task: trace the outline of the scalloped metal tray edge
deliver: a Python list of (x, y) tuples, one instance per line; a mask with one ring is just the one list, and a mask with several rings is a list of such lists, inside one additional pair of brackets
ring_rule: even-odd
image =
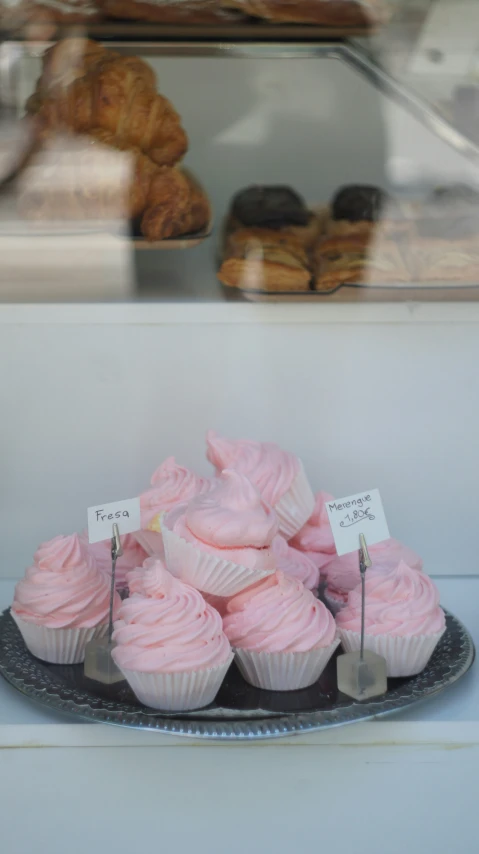
[(423, 672), (397, 685), (398, 680), (393, 680), (393, 687), (385, 696), (366, 703), (361, 703), (351, 700), (321, 711), (285, 713), (256, 709), (254, 714), (230, 711), (231, 717), (202, 717), (202, 710), (184, 715), (169, 715), (85, 693), (55, 682), (53, 670), (49, 671), (50, 679), (46, 681), (43, 665), (28, 653), (8, 609), (0, 616), (0, 674), (22, 694), (54, 710), (66, 713), (86, 720), (190, 737), (224, 740), (247, 740), (283, 737), (296, 733), (303, 733), (388, 715), (433, 696), (461, 678), (472, 666), (476, 654), (471, 635), (459, 620), (446, 611), (447, 629), (428, 666)]

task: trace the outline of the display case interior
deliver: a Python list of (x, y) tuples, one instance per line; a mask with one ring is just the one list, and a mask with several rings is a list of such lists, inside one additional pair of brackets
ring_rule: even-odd
[[(415, 103), (400, 96), (362, 52), (351, 47), (332, 44), (286, 45), (112, 45), (121, 58), (139, 56), (155, 74), (161, 98), (167, 98), (177, 112), (188, 139), (184, 164), (203, 188), (212, 213), (202, 220), (200, 231), (172, 241), (173, 252), (156, 252), (150, 236), (166, 234), (154, 228), (141, 245), (150, 252), (136, 252), (128, 221), (117, 219), (115, 229), (103, 227), (106, 250), (101, 252), (99, 233), (91, 237), (92, 253), (85, 253), (92, 224), (85, 215), (81, 234), (60, 235), (55, 227), (45, 227), (44, 212), (18, 230), (18, 215), (12, 232), (11, 199), (4, 187), (1, 281), (2, 299), (97, 299), (171, 300), (306, 299), (336, 301), (427, 299), (476, 299), (479, 278), (475, 195), (462, 199), (461, 185), (478, 186), (477, 167), (443, 126), (439, 135), (429, 114), (426, 121)], [(301, 196), (307, 209), (318, 217), (318, 236), (306, 248), (306, 273), (300, 287), (281, 284), (281, 275), (252, 277), (240, 263), (240, 282), (218, 281), (217, 274), (229, 250), (225, 243), (225, 225), (235, 195), (253, 185), (286, 187)], [(384, 230), (380, 221), (358, 236), (356, 225), (342, 237), (353, 237), (352, 245), (340, 241), (339, 264), (321, 248), (330, 226), (321, 220), (340, 188), (360, 185), (382, 190), (400, 225), (391, 236), (388, 211)], [(31, 50), (17, 44), (21, 54), (17, 66), (15, 133), (40, 73), (44, 44)], [(449, 189), (453, 198), (439, 214), (440, 224), (425, 242), (417, 221), (430, 218), (431, 198), (439, 187)], [(79, 282), (61, 286), (62, 257), (68, 256)], [(451, 221), (468, 223), (467, 231), (444, 236)], [(23, 190), (36, 186), (27, 165), (20, 176)], [(269, 243), (260, 234), (259, 253), (267, 259)], [(38, 275), (35, 282), (28, 270), (33, 262)], [(71, 156), (72, 172), (79, 172), (76, 159)], [(324, 280), (324, 272), (332, 268), (333, 276)], [(137, 169), (131, 187), (137, 186)]]

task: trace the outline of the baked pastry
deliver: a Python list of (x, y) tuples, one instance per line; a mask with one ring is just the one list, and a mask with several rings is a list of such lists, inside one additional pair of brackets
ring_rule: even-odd
[[(40, 545), (34, 556), (34, 564), (26, 570), (25, 576), (16, 586), (11, 612), (29, 650), (40, 659), (56, 664), (74, 664), (84, 661), (86, 644), (95, 637), (103, 636), (107, 632), (110, 601), (110, 583), (107, 574), (100, 571), (93, 558), (82, 545), (78, 534), (59, 536)], [(115, 614), (120, 604), (120, 597), (116, 593), (113, 605)]]
[(288, 539), (292, 537), (310, 517), (314, 507), (314, 496), (306, 476), (301, 460), (293, 454), (283, 450), (275, 443), (246, 440), (231, 440), (217, 435), (213, 430), (207, 432), (207, 458), (215, 467), (218, 475), (225, 469), (233, 469), (251, 481), (259, 491), (263, 499), (274, 508), (279, 520), (279, 531)]
[(146, 207), (141, 220), (141, 232), (150, 241), (160, 240), (194, 233), (206, 228), (211, 218), (211, 208), (205, 193), (190, 174), (175, 167), (171, 169), (165, 168), (157, 172), (152, 179), (146, 202)]
[(335, 26), (370, 27), (387, 19), (387, 8), (383, 0), (222, 0), (222, 4), (227, 7), (239, 9), (247, 14), (277, 23), (305, 23), (328, 26)]
[(275, 560), (271, 545), (278, 530), (278, 520), (274, 511), (261, 496), (255, 487), (247, 478), (233, 470), (227, 470), (215, 479), (207, 493), (195, 496), (189, 503), (178, 505), (162, 517), (162, 531), (167, 567), (173, 574), (202, 591), (220, 596), (230, 596), (259, 581), (275, 570)]
[(225, 285), (248, 291), (271, 291), (286, 292), (305, 291), (309, 289), (312, 273), (310, 256), (301, 241), (289, 232), (252, 228), (235, 231), (227, 236), (222, 263), (217, 277)]
[(153, 71), (141, 60), (134, 57), (123, 57), (113, 51), (99, 50), (86, 40), (73, 39), (54, 46), (51, 53), (47, 52), (44, 69), (33, 97), (26, 107), (34, 116), (38, 134), (42, 139), (52, 133), (68, 130), (80, 133), (88, 133), (97, 128), (110, 132), (120, 144), (138, 148), (159, 166), (171, 166), (180, 161), (187, 149), (187, 138), (176, 112), (170, 102), (156, 92)]
[(224, 631), (235, 651), (235, 659), (245, 680), (256, 687), (272, 690), (294, 690), (307, 687), (318, 680), (339, 643), (334, 619), (322, 603), (299, 581), (278, 570), (263, 581), (229, 600), (223, 620)]
[(183, 711), (208, 705), (215, 697), (234, 657), (223, 629), (220, 615), (206, 603), (199, 592), (172, 576), (158, 559), (149, 559), (141, 570), (130, 574), (129, 581), (134, 592), (121, 606), (113, 635), (114, 647), (112, 656), (139, 700), (147, 706), (168, 711)]
[[(430, 578), (425, 573), (419, 573), (402, 561), (386, 573), (373, 569), (368, 570), (365, 581), (366, 597), (364, 647), (386, 658), (387, 674), (391, 677), (405, 677), (415, 675), (424, 669), (446, 628), (445, 615), (439, 604), (439, 592)], [(337, 614), (336, 620), (342, 644), (347, 652), (359, 649), (361, 640), (361, 586), (350, 592), (346, 607)]]
[(407, 246), (378, 233), (370, 236), (357, 234), (350, 237), (332, 237), (319, 243), (316, 250), (316, 266), (315, 289), (319, 291), (330, 291), (345, 283), (379, 284), (384, 283), (409, 282), (412, 278), (406, 263)]
[(226, 223), (222, 265), (217, 276), (223, 284), (247, 290), (292, 292), (309, 290), (312, 273), (312, 250), (320, 231), (320, 219), (308, 209), (300, 196), (287, 186), (251, 186), (239, 192), (232, 201), (231, 212)]
[(414, 280), (420, 282), (461, 282), (478, 284), (479, 276), (479, 242), (470, 239), (466, 241), (422, 239), (419, 238), (411, 242), (410, 251), (411, 267)]
[(106, 131), (95, 129), (92, 135), (70, 135), (60, 134), (49, 138), (30, 160), (18, 179), (17, 185), (19, 213), (26, 218), (47, 221), (90, 219), (107, 220), (135, 217), (143, 212), (149, 198), (152, 179), (160, 170), (152, 161), (137, 148), (128, 148), (119, 144), (114, 136)]
[(355, 236), (368, 237), (376, 233), (379, 227), (382, 234), (393, 237), (408, 234), (411, 228), (411, 218), (407, 206), (401, 204), (380, 188), (368, 185), (345, 185), (338, 190), (332, 200), (328, 216), (325, 225), (325, 233), (332, 237), (350, 237)]
[(108, 17), (168, 24), (209, 24), (230, 23), (238, 21), (238, 14), (222, 7), (219, 0), (156, 0), (105, 0), (100, 0), (101, 6), (104, 12)]

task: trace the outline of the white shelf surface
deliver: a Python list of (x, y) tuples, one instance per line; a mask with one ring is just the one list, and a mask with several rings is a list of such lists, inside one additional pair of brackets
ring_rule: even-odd
[[(477, 667), (473, 666), (469, 673), (439, 696), (395, 715), (378, 721), (361, 723), (278, 740), (278, 745), (294, 743), (321, 745), (376, 745), (388, 743), (419, 744), (479, 745), (479, 678)], [(191, 745), (194, 740), (100, 724), (91, 724), (52, 711), (23, 697), (2, 679), (0, 679), (0, 747), (101, 747), (155, 745)], [(473, 636), (476, 646), (479, 645), (479, 578), (436, 578), (444, 605), (463, 621)], [(2, 610), (10, 604), (13, 595), (14, 581), (1, 581), (0, 586), (0, 606)]]

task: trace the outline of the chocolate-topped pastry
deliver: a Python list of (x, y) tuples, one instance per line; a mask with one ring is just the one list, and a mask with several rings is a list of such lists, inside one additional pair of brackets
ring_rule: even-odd
[(234, 198), (232, 204), (232, 216), (246, 227), (260, 227), (277, 229), (285, 226), (296, 225), (301, 226), (309, 224), (310, 213), (303, 200), (295, 191), (285, 186), (267, 186), (255, 185), (240, 191)]
[(473, 211), (479, 210), (479, 192), (472, 187), (462, 184), (455, 184), (447, 187), (439, 187), (434, 190), (428, 201), (428, 205), (435, 209), (441, 216), (444, 211), (461, 214), (468, 210)]
[(335, 195), (331, 207), (333, 220), (347, 220), (351, 222), (368, 221), (375, 222), (379, 220), (386, 205), (390, 200), (387, 194), (379, 188), (366, 185), (348, 185), (341, 188)]

